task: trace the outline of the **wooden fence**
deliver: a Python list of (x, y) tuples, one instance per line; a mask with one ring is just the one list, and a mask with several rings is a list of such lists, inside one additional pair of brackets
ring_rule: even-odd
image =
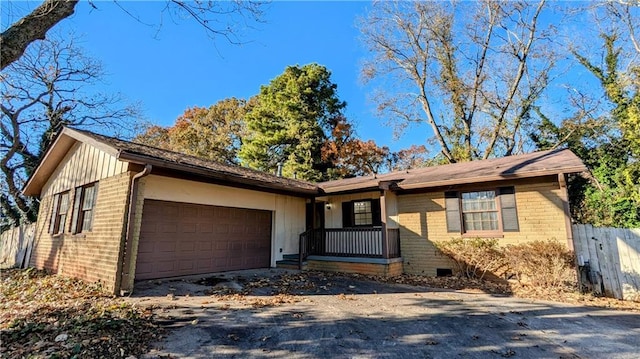
[(35, 224), (29, 224), (12, 228), (4, 232), (0, 236), (0, 268), (25, 268), (28, 266), (34, 241)]
[(581, 275), (580, 281), (583, 286), (591, 289), (595, 294), (608, 296), (619, 299), (640, 301), (640, 229), (598, 228), (588, 225), (573, 225), (573, 233), (574, 249), (577, 257)]

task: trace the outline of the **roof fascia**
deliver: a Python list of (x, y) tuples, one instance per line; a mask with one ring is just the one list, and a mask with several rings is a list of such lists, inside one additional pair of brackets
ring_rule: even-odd
[(118, 158), (124, 161), (141, 164), (150, 164), (156, 167), (182, 172), (195, 174), (202, 177), (215, 179), (231, 185), (235, 183), (241, 184), (246, 186), (250, 186), (255, 189), (277, 190), (291, 194), (306, 196), (315, 196), (320, 193), (317, 187), (314, 189), (308, 189), (292, 188), (282, 184), (269, 184), (259, 180), (247, 178), (231, 174), (227, 174), (214, 171), (194, 166), (174, 163), (143, 155), (132, 153), (125, 151), (120, 151)]
[(576, 166), (574, 167), (568, 167), (550, 170), (545, 170), (533, 171), (521, 174), (498, 175), (473, 177), (429, 182), (424, 182), (409, 184), (402, 184), (401, 182), (397, 184), (398, 189), (405, 190), (449, 186), (454, 185), (476, 183), (517, 179), (526, 178), (541, 177), (551, 175), (556, 175), (560, 173), (576, 173), (584, 171), (584, 167), (580, 166)]
[[(22, 189), (23, 194), (29, 196), (34, 196), (39, 195), (43, 186), (57, 167), (59, 163), (73, 146), (77, 142), (83, 142), (91, 145), (117, 158), (119, 151), (115, 148), (79, 132), (67, 127), (63, 127), (49, 147), (38, 165), (26, 182)], [(63, 154), (54, 158), (53, 154), (56, 149), (63, 145), (67, 148), (62, 149)], [(49, 162), (57, 160), (57, 164), (53, 165)], [(65, 142), (64, 137), (74, 141)], [(48, 173), (43, 173), (44, 169), (48, 169)]]

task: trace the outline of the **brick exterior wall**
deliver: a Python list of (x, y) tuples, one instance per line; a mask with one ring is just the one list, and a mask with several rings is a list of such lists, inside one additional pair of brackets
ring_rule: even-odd
[[(118, 259), (126, 228), (125, 224), (131, 172), (126, 172), (99, 181), (96, 202), (94, 209), (92, 231), (79, 234), (70, 234), (69, 230), (73, 207), (70, 205), (65, 226), (65, 233), (54, 236), (48, 233), (51, 218), (53, 195), (42, 197), (36, 232), (35, 244), (31, 259), (31, 266), (67, 276), (79, 278), (91, 282), (100, 282), (106, 292), (115, 293), (116, 278), (119, 268)], [(70, 195), (70, 203), (74, 202), (74, 192), (71, 188)]]
[[(454, 238), (460, 238), (461, 234), (447, 233), (444, 191), (403, 195), (398, 196), (401, 249), (405, 273), (435, 276), (437, 268), (453, 268), (453, 264), (434, 247), (433, 241), (447, 240)], [(519, 232), (505, 232), (503, 238), (498, 238), (501, 245), (514, 244), (537, 240), (555, 239), (566, 244), (567, 234), (562, 198), (562, 191), (557, 182), (549, 181), (538, 183), (525, 182), (521, 181), (507, 184), (515, 186), (517, 213), (518, 211)]]
[(333, 272), (352, 273), (390, 277), (399, 275), (403, 273), (403, 262), (395, 262), (387, 264), (361, 263), (348, 262), (326, 261), (308, 260), (305, 270), (312, 270)]

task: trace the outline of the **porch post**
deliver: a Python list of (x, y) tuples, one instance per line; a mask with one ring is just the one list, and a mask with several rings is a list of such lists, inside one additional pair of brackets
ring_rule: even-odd
[(386, 199), (386, 190), (381, 190), (380, 203), (381, 224), (382, 248), (382, 254), (385, 259), (389, 258), (389, 250), (387, 230), (387, 226)]
[(309, 234), (310, 234), (309, 238), (307, 241), (307, 245), (311, 244), (312, 243), (316, 246), (316, 250), (318, 245), (318, 244), (315, 233), (316, 233), (316, 219), (317, 215), (316, 200), (315, 195), (311, 200), (311, 215), (312, 217), (311, 222), (311, 226)]

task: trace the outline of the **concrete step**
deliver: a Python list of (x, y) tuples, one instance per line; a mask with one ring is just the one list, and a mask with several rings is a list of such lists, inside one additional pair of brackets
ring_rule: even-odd
[[(297, 259), (297, 257), (295, 260), (287, 259), (276, 261), (276, 268), (293, 269), (299, 269), (299, 263)], [(306, 267), (307, 262), (303, 262), (303, 268)]]

